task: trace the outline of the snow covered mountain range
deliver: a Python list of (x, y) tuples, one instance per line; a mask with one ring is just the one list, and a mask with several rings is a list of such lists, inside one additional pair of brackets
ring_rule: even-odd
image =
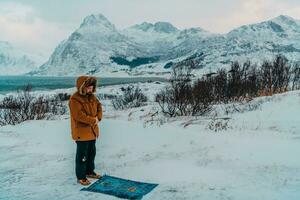
[(231, 62), (236, 60), (241, 61), (249, 59), (255, 62), (260, 62), (264, 59), (269, 59), (280, 53), (285, 55), (288, 59), (296, 62), (300, 60), (300, 21), (284, 15), (257, 24), (245, 25), (237, 28), (225, 34), (219, 34), (211, 33), (201, 28), (193, 28), (180, 30), (167, 22), (158, 22), (154, 24), (145, 22), (119, 31), (104, 15), (100, 14), (87, 16), (78, 28), (66, 39), (59, 44), (54, 51), (47, 62), (42, 65), (37, 69), (30, 72), (29, 75), (53, 75), (62, 76), (69, 75), (90, 74), (104, 76), (143, 75), (164, 75), (170, 72), (170, 66), (175, 63), (185, 60), (195, 61), (197, 72), (203, 72), (209, 70), (215, 70), (216, 68), (229, 66)]
[(36, 66), (42, 63), (38, 62), (40, 61), (40, 59), (31, 55), (29, 55), (22, 51), (16, 48), (9, 43), (8, 42), (0, 41), (0, 75), (17, 75), (29, 72), (33, 70), (33, 69), (38, 67)]

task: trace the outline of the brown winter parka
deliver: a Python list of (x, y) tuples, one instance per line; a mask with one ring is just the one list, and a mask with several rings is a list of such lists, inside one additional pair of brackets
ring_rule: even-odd
[[(92, 76), (88, 76), (84, 75), (77, 78), (76, 84), (77, 90), (74, 94), (72, 94), (70, 98), (68, 103), (70, 111), (71, 134), (74, 141), (85, 141), (94, 140), (98, 138), (100, 133), (98, 125), (96, 122), (96, 117), (100, 122), (102, 119), (102, 104), (95, 95), (97, 83), (96, 77)], [(86, 87), (92, 85), (93, 85), (93, 91), (91, 95), (86, 92)]]

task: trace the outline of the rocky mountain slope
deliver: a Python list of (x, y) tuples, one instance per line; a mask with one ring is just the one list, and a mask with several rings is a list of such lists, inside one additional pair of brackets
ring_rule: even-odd
[(103, 76), (146, 75), (161, 75), (168, 74), (172, 65), (183, 60), (190, 60), (195, 62), (195, 72), (198, 73), (209, 70), (216, 70), (216, 68), (229, 66), (231, 62), (236, 60), (243, 61), (249, 59), (254, 62), (260, 62), (265, 59), (269, 59), (278, 54), (283, 54), (290, 60), (297, 62), (300, 58), (300, 21), (284, 15), (257, 24), (245, 25), (237, 28), (225, 34), (214, 34), (200, 28), (193, 28), (180, 30), (167, 22), (158, 22), (154, 24), (145, 22), (119, 31), (107, 18), (100, 14), (87, 16), (78, 28), (65, 40), (59, 44), (47, 62), (38, 69), (28, 73), (31, 75), (57, 75), (62, 76), (66, 75), (91, 74)]

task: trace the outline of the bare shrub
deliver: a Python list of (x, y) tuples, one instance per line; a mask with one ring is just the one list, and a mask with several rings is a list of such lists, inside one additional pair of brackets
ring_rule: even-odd
[(112, 100), (112, 104), (115, 109), (118, 110), (129, 108), (138, 107), (139, 107), (146, 104), (144, 103), (148, 101), (147, 96), (144, 95), (139, 87), (134, 87), (133, 85), (129, 85), (129, 86), (124, 88), (124, 87), (121, 88), (123, 93), (122, 95), (113, 99)]
[(98, 98), (98, 99), (105, 100), (111, 100), (116, 98), (119, 96), (112, 94), (100, 93), (96, 95)]
[(248, 102), (254, 98), (260, 96), (267, 96), (288, 91), (290, 89), (300, 89), (300, 70), (298, 65), (291, 66), (283, 55), (278, 55), (271, 61), (264, 61), (260, 67), (248, 61), (242, 63), (236, 62), (232, 62), (228, 72), (223, 69), (219, 70), (215, 73), (209, 73), (198, 79), (193, 81), (191, 79), (191, 67), (179, 65), (175, 65), (172, 69), (172, 75), (169, 81), (171, 83), (156, 95), (155, 99), (164, 114), (170, 117), (193, 115), (191, 116), (208, 114), (212, 109), (212, 105), (219, 103), (228, 103), (237, 102), (246, 103), (247, 107), (243, 106), (233, 107), (237, 104), (232, 104), (233, 108), (231, 109), (240, 112), (244, 112), (237, 109), (250, 110), (256, 109), (260, 106)]
[(28, 120), (38, 120), (48, 118), (51, 116), (65, 114), (66, 112), (66, 108), (60, 99), (56, 98), (52, 98), (45, 96), (34, 97), (31, 93), (31, 89), (32, 89), (31, 85), (26, 85), (22, 90), (18, 92), (16, 96), (11, 95), (3, 99), (0, 103), (0, 125), (5, 125), (10, 124), (14, 125), (22, 122)]
[(292, 77), (291, 75), (292, 85), (292, 90), (296, 90), (300, 89), (300, 67), (297, 63), (296, 65), (294, 65), (291, 71), (292, 71)]
[(253, 111), (258, 109), (262, 107), (261, 106), (263, 102), (262, 100), (258, 101), (246, 101), (234, 102), (229, 104), (225, 104), (224, 106), (224, 110), (226, 115), (234, 113), (242, 113), (250, 111)]
[(224, 131), (230, 128), (229, 123), (229, 119), (214, 119), (210, 121), (208, 125), (208, 129), (209, 129), (216, 132), (223, 131)]
[(199, 81), (193, 84), (190, 78), (191, 69), (187, 67), (174, 67), (170, 81), (170, 85), (161, 91), (156, 95), (155, 100), (159, 105), (163, 113), (171, 117), (193, 115), (191, 116), (201, 115), (205, 114), (211, 110), (211, 104), (212, 100), (208, 82)]
[(55, 98), (56, 98), (61, 101), (65, 101), (69, 100), (71, 95), (67, 93), (58, 93)]
[(212, 110), (212, 104), (214, 100), (213, 93), (212, 89), (211, 91), (212, 86), (212, 82), (205, 81), (201, 80), (197, 80), (193, 85), (191, 91), (191, 95), (188, 103), (189, 103), (188, 109), (189, 107), (190, 111), (187, 113), (189, 113), (193, 116), (200, 116), (204, 115)]

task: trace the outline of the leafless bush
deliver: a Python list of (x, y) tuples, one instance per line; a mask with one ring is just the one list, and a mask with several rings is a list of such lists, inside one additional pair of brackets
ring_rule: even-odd
[(155, 100), (159, 105), (163, 113), (170, 117), (181, 116), (193, 115), (194, 116), (199, 115), (203, 115), (211, 110), (211, 104), (212, 100), (210, 91), (209, 87), (209, 83), (198, 80), (194, 85), (191, 81), (190, 76), (191, 69), (187, 68), (175, 67), (173, 70), (172, 76), (170, 80), (170, 85), (156, 95)]
[(117, 110), (125, 109), (128, 108), (139, 107), (146, 104), (144, 103), (147, 102), (147, 96), (144, 95), (139, 87), (134, 87), (133, 85), (129, 85), (129, 86), (124, 88), (124, 87), (121, 88), (123, 92), (123, 93), (121, 96), (117, 97), (112, 100), (113, 107)]
[(212, 83), (210, 82), (205, 81), (201, 80), (197, 80), (193, 85), (192, 87), (191, 94), (189, 101), (189, 106), (190, 112), (192, 116), (200, 115), (200, 116), (210, 112), (212, 109), (212, 104), (214, 100), (213, 93), (211, 89), (212, 87)]
[(229, 123), (229, 119), (214, 119), (210, 121), (208, 125), (208, 128), (213, 131), (217, 132), (226, 130), (230, 128)]
[(61, 101), (65, 101), (69, 100), (71, 95), (67, 93), (58, 93), (55, 98), (56, 98)]
[(143, 115), (142, 114), (139, 118), (144, 121), (143, 124), (143, 126), (144, 128), (148, 126), (155, 125), (160, 126), (164, 124), (165, 122), (166, 124), (166, 118), (163, 117), (159, 115), (159, 110), (158, 112), (157, 108), (152, 108), (152, 110)]
[[(243, 106), (233, 107), (237, 104), (232, 104), (232, 110), (239, 112), (243, 112), (243, 110), (249, 110), (257, 109), (259, 105), (252, 103), (247, 103), (254, 98), (260, 96), (266, 96), (287, 91), (287, 90), (300, 88), (300, 70), (298, 64), (292, 67), (284, 56), (278, 54), (273, 61), (264, 61), (260, 67), (248, 61), (243, 63), (233, 62), (229, 71), (219, 70), (215, 73), (209, 73), (198, 79), (193, 81), (191, 79), (191, 68), (186, 66), (174, 66), (172, 69), (172, 75), (170, 79), (170, 85), (168, 86), (156, 95), (155, 99), (158, 103), (163, 113), (170, 117), (193, 115), (203, 115), (210, 112), (213, 104), (238, 102), (245, 103), (248, 107)], [(242, 110), (237, 110), (241, 108)]]
[(31, 86), (27, 84), (20, 92), (19, 90), (16, 96), (11, 95), (4, 98), (0, 103), (0, 125), (5, 125), (10, 124), (14, 125), (22, 122), (28, 120), (38, 120), (47, 118), (54, 115), (60, 115), (66, 113), (66, 109), (61, 100), (57, 98), (52, 98), (45, 96), (34, 97), (31, 93)]
[(292, 71), (292, 77), (291, 75), (292, 85), (292, 90), (296, 90), (300, 89), (300, 67), (297, 63), (296, 65), (294, 65), (291, 71)]
[(105, 100), (111, 100), (116, 98), (119, 96), (112, 94), (100, 93), (96, 95), (98, 98), (98, 99)]
[(249, 60), (241, 64), (238, 62), (233, 62), (229, 71), (227, 72), (224, 70), (220, 70), (215, 73), (210, 73), (204, 76), (205, 81), (212, 83), (211, 88), (216, 103), (217, 102), (226, 103), (234, 101), (238, 101), (259, 96), (266, 96), (287, 91), (287, 90), (291, 89), (293, 90), (299, 87), (300, 73), (298, 64), (293, 67), (289, 64), (287, 59), (281, 55), (277, 55), (273, 61), (264, 61), (261, 66), (258, 67), (256, 64), (252, 64)]
[(291, 82), (291, 78), (293, 75), (292, 67), (288, 64), (288, 60), (283, 56), (279, 55), (273, 60), (273, 62), (268, 61), (264, 61), (264, 62), (261, 67), (260, 88), (260, 96), (271, 95), (275, 93), (277, 93), (284, 92), (288, 90), (289, 83)]
[(168, 86), (163, 90), (157, 94), (156, 93), (155, 101), (158, 102), (158, 103), (161, 108), (162, 112), (170, 117), (175, 117), (177, 114), (177, 107), (175, 93), (175, 89), (172, 88)]
[(253, 111), (258, 109), (262, 107), (261, 106), (263, 102), (262, 100), (258, 101), (242, 101), (234, 102), (229, 104), (225, 104), (224, 106), (224, 110), (226, 115), (238, 112), (238, 113), (242, 113), (250, 111)]

